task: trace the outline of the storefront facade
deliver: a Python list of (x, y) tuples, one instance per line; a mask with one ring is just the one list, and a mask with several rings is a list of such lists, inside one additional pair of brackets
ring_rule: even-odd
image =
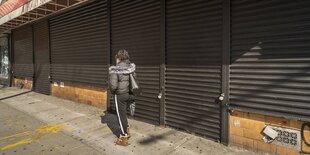
[[(263, 136), (262, 131), (266, 125), (277, 126), (302, 132), (301, 128), (303, 124), (310, 121), (310, 107), (309, 100), (310, 92), (309, 69), (310, 63), (309, 40), (310, 36), (309, 15), (310, 1), (268, 1), (234, 0), (226, 1), (214, 0), (210, 1), (156, 0), (127, 1), (109, 0), (102, 0), (92, 2), (12, 30), (13, 80), (16, 86), (22, 85), (39, 93), (56, 96), (96, 106), (106, 110), (113, 109), (113, 99), (108, 92), (108, 66), (115, 64), (114, 55), (118, 49), (124, 48), (129, 51), (132, 62), (136, 63), (138, 78), (144, 93), (136, 99), (136, 119), (158, 125), (167, 126), (198, 134), (214, 141), (239, 145), (255, 151), (270, 152), (281, 154), (294, 153), (309, 150), (305, 142), (301, 142), (299, 147), (292, 147), (266, 143), (262, 141)], [(304, 137), (310, 136), (310, 131), (306, 131), (302, 133)], [(4, 59), (0, 64), (5, 64)]]

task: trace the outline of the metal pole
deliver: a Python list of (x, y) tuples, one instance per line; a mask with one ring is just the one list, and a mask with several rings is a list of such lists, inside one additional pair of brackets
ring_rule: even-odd
[(49, 67), (49, 77), (50, 85), (49, 94), (52, 94), (52, 60), (51, 45), (51, 37), (50, 24), (50, 20), (47, 20), (48, 37), (48, 44), (49, 60), (49, 65), (48, 63)]
[(166, 0), (161, 0), (160, 3), (160, 43), (161, 49), (160, 72), (160, 90), (159, 94), (160, 108), (160, 125), (164, 126), (165, 124), (165, 78), (166, 60)]
[(8, 79), (9, 77), (8, 86), (11, 87), (12, 87), (13, 73), (13, 55), (12, 48), (13, 50), (12, 45), (12, 40), (13, 36), (12, 38), (12, 32), (10, 35), (9, 33), (7, 37), (8, 43), (7, 41), (8, 45), (8, 49), (9, 63), (9, 74)]
[(229, 113), (228, 109), (229, 97), (229, 77), (230, 69), (229, 71), (230, 59), (230, 25), (231, 27), (230, 16), (231, 9), (230, 7), (231, 1), (229, 0), (224, 0), (223, 3), (223, 47), (222, 68), (222, 92), (224, 96), (224, 99), (221, 104), (221, 143), (228, 145), (229, 141)]
[[(108, 60), (109, 64), (107, 64), (107, 67), (109, 67), (112, 63), (113, 62), (112, 59), (111, 40), (111, 0), (107, 0), (107, 46), (108, 56)], [(109, 89), (107, 92), (107, 110), (111, 110), (110, 107), (111, 109), (110, 100), (110, 94), (111, 96)], [(108, 74), (107, 72), (108, 77), (106, 82), (107, 86), (108, 89), (109, 81), (109, 71), (107, 70)]]
[(35, 88), (35, 82), (36, 78), (35, 77), (36, 75), (35, 70), (36, 72), (36, 67), (35, 62), (36, 64), (35, 59), (35, 52), (34, 48), (35, 50), (35, 44), (34, 42), (35, 38), (34, 40), (35, 35), (34, 30), (34, 25), (31, 25), (32, 37), (32, 57), (33, 55), (32, 60), (32, 69), (33, 73), (32, 80), (32, 91), (36, 90), (35, 89), (34, 86)]

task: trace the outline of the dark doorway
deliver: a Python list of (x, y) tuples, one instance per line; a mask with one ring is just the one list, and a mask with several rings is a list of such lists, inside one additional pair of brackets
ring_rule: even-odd
[(9, 52), (8, 39), (7, 35), (3, 35), (5, 36), (0, 36), (0, 85), (8, 86), (9, 84)]

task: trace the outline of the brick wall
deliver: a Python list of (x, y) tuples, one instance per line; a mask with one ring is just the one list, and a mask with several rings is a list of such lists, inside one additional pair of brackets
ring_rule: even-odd
[[(264, 143), (262, 139), (265, 136), (261, 133), (264, 127), (268, 124), (282, 127), (287, 128), (295, 129), (300, 131), (301, 127), (304, 122), (277, 117), (261, 115), (259, 114), (249, 113), (237, 111), (233, 111), (235, 112), (231, 112), (230, 119), (230, 144), (235, 145), (251, 150), (255, 152), (265, 152), (282, 155), (298, 155), (301, 153), (297, 150), (296, 150), (277, 145)], [(310, 129), (307, 127), (305, 134), (306, 139), (310, 141)], [(309, 152), (310, 152), (310, 147), (302, 143), (303, 150)]]
[(60, 83), (54, 83), (51, 85), (52, 91), (52, 95), (58, 97), (74, 101), (91, 105), (98, 107), (104, 110), (108, 109), (107, 108), (107, 90), (103, 88), (95, 88), (97, 87), (86, 86), (75, 84), (64, 83), (64, 87), (60, 86)]
[(19, 77), (15, 77), (17, 78), (14, 78), (14, 86), (16, 87), (20, 87), (20, 85), (22, 82), (24, 86), (22, 87), (25, 89), (33, 90), (32, 89), (33, 86), (33, 82), (32, 78)]

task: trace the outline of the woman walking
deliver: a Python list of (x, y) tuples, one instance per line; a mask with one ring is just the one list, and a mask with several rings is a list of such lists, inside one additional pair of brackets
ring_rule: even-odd
[(109, 68), (110, 79), (109, 84), (111, 93), (115, 96), (115, 103), (118, 121), (120, 126), (121, 132), (120, 136), (119, 137), (116, 142), (117, 146), (118, 145), (126, 146), (129, 145), (128, 141), (130, 137), (128, 122), (127, 117), (127, 107), (132, 101), (133, 103), (133, 97), (130, 93), (129, 89), (130, 81), (130, 74), (133, 74), (135, 77), (135, 64), (131, 63), (129, 59), (130, 59), (129, 55), (127, 51), (123, 49), (120, 49), (115, 56), (116, 62), (116, 66), (113, 66)]

